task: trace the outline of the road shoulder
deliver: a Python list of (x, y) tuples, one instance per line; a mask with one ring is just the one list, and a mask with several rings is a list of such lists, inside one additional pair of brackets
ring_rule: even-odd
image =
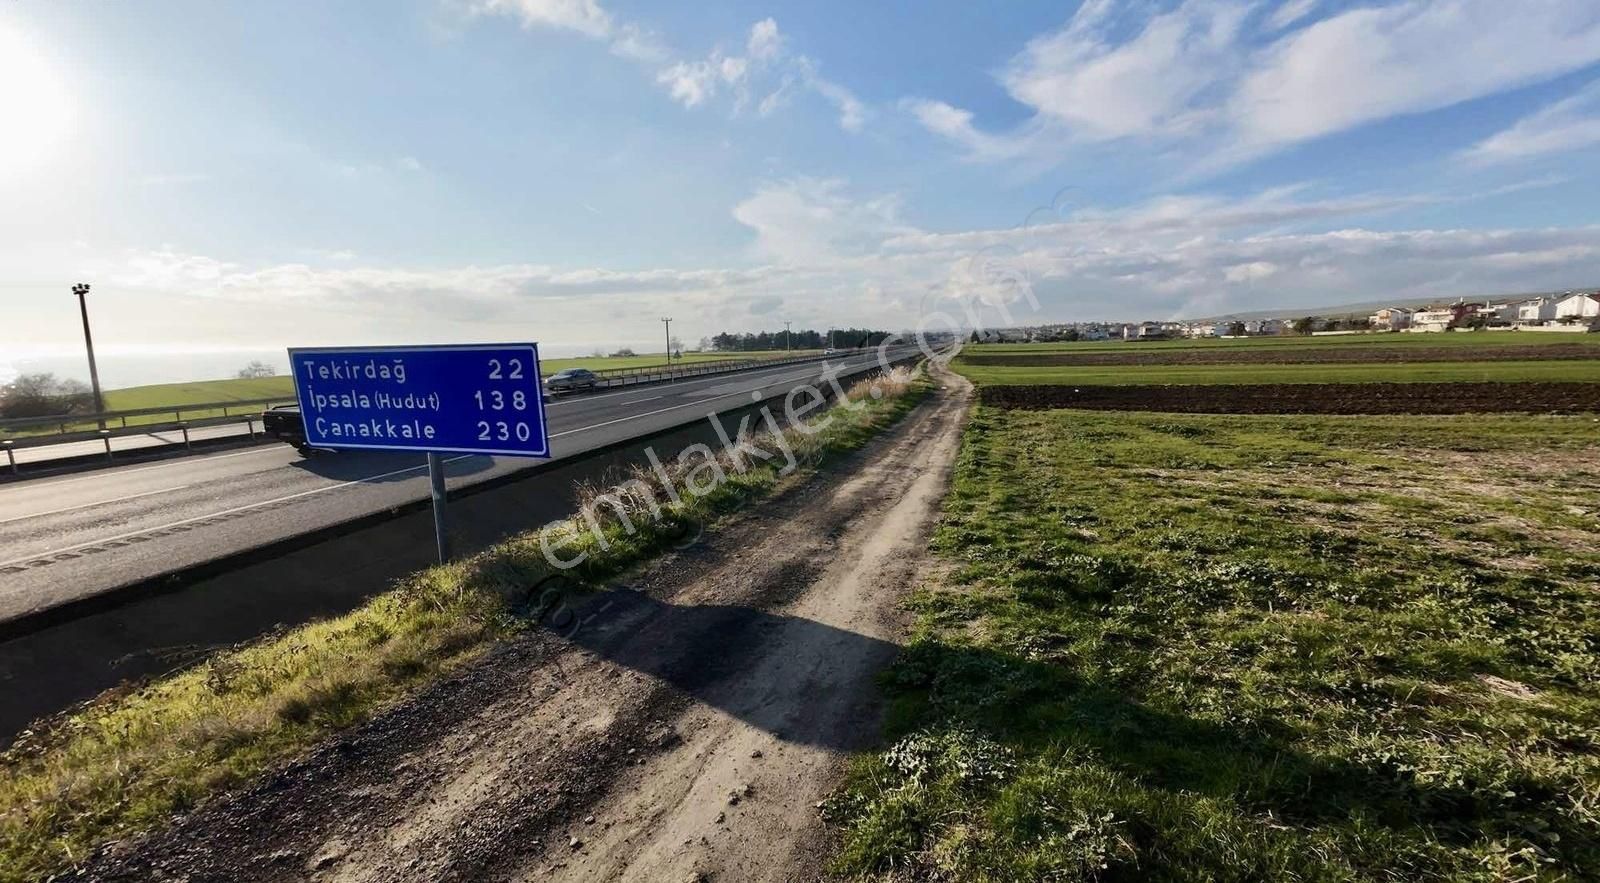
[(693, 548), (660, 560), (623, 586), (595, 597), (580, 611), (581, 628), (544, 629), (519, 638), (470, 668), (248, 790), (216, 801), (162, 834), (106, 854), (79, 873), (82, 879), (132, 879), (165, 874), (242, 879), (419, 880), (543, 877), (554, 879), (812, 879), (820, 875), (825, 845), (815, 805), (836, 781), (849, 752), (874, 745), (880, 716), (873, 675), (895, 655), (905, 627), (898, 604), (928, 561), (923, 553), (948, 479), (970, 390), (957, 378), (883, 437), (715, 532)]

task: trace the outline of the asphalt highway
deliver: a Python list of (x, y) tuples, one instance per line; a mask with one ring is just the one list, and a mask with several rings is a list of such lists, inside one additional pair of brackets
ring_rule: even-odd
[[(0, 623), (201, 563), (426, 498), (430, 492), (422, 455), (374, 452), (327, 453), (304, 458), (288, 445), (272, 445), (0, 485)], [(804, 384), (826, 387), (823, 364), (809, 363), (695, 378), (612, 392), (558, 399), (546, 405), (554, 459), (564, 458), (744, 406)], [(470, 455), (447, 456), (447, 485), (454, 489), (529, 468), (542, 461)], [(840, 381), (879, 364), (876, 352), (841, 357), (830, 364)]]
[[(57, 460), (89, 456), (103, 456), (106, 444), (97, 438), (88, 440), (19, 448), (14, 451), (15, 462), (24, 469), (31, 466), (43, 466)], [(180, 429), (162, 429), (138, 434), (115, 436), (110, 440), (114, 458), (125, 453), (135, 453), (143, 449), (165, 447), (182, 444), (185, 439)], [(189, 437), (192, 442), (199, 442), (242, 437), (251, 433), (250, 425), (242, 422), (190, 427)], [(0, 469), (6, 469), (8, 460), (0, 453)], [(261, 432), (261, 424), (258, 418), (253, 426), (256, 433)]]

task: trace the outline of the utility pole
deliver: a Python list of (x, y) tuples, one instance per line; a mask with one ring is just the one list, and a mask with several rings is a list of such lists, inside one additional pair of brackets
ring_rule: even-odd
[(791, 334), (790, 329), (791, 321), (784, 321), (786, 331), (785, 336), (785, 348), (786, 352), (791, 351)]
[(672, 359), (672, 350), (670, 330), (670, 322), (673, 320), (669, 317), (664, 317), (660, 320), (664, 323), (666, 334), (666, 349), (667, 361), (670, 366)]
[[(91, 378), (95, 410), (97, 414), (105, 411), (93, 348), (90, 326), (85, 298), (92, 287), (86, 283), (77, 283), (71, 289), (80, 301), (80, 310)], [(99, 429), (106, 429), (103, 418), (99, 423)]]

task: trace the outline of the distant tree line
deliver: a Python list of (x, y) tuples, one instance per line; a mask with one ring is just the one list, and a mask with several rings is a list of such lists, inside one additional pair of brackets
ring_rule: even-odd
[(255, 359), (243, 368), (236, 372), (236, 379), (257, 379), (276, 376), (276, 368), (272, 365)]
[(92, 392), (88, 385), (76, 380), (58, 378), (52, 373), (21, 374), (10, 382), (0, 387), (0, 418), (7, 419), (94, 413), (94, 404)]
[(888, 337), (888, 332), (851, 328), (852, 329), (833, 329), (831, 345), (828, 331), (794, 330), (791, 337), (786, 337), (786, 331), (750, 333), (720, 333), (701, 340), (702, 349), (720, 352), (737, 352), (792, 349), (821, 349), (830, 346), (841, 349), (876, 346)]

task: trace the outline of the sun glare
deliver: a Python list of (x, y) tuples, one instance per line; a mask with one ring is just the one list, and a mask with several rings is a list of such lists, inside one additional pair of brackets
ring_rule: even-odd
[(69, 97), (59, 74), (23, 33), (0, 25), (0, 179), (12, 179), (25, 174), (47, 156), (66, 134), (71, 120)]

